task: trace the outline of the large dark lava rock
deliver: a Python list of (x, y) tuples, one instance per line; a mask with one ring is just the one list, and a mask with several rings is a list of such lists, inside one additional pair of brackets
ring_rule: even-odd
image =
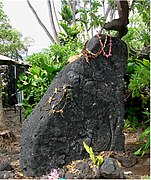
[[(55, 78), (47, 91), (35, 109), (27, 120), (23, 123), (21, 147), (20, 164), (26, 176), (39, 176), (49, 172), (53, 168), (60, 167), (72, 161), (72, 160), (84, 158), (87, 154), (83, 147), (83, 141), (85, 141), (88, 145), (92, 147), (95, 152), (106, 150), (122, 151), (124, 148), (124, 136), (122, 132), (123, 128), (124, 106), (124, 96), (123, 92), (124, 84), (124, 75), (128, 54), (126, 44), (122, 41), (112, 37), (113, 42), (112, 57), (107, 59), (101, 54), (95, 59), (91, 59), (89, 65), (83, 56), (78, 59), (71, 64), (67, 64)], [(88, 49), (93, 52), (96, 53), (100, 47), (99, 41), (97, 36), (94, 36), (87, 44)], [(108, 41), (105, 51), (108, 51), (109, 47)], [(106, 38), (104, 35), (102, 39)]]

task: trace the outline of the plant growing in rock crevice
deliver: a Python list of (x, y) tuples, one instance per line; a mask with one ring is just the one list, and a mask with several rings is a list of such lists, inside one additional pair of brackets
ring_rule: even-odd
[(89, 147), (84, 141), (83, 143), (84, 147), (87, 152), (89, 155), (93, 163), (98, 166), (101, 166), (103, 162), (103, 157), (101, 155), (95, 156), (94, 152), (93, 151), (92, 147)]

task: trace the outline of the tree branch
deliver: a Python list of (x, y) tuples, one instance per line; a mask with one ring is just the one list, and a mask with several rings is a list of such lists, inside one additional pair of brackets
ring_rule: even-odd
[(35, 16), (38, 22), (44, 30), (48, 36), (52, 43), (54, 43), (55, 42), (53, 38), (49, 32), (44, 24), (43, 24), (35, 10), (29, 1), (30, 0), (27, 0), (28, 5), (31, 10)]
[(72, 23), (74, 24), (75, 23), (75, 19), (76, 7), (76, 0), (73, 0), (72, 7)]
[(119, 19), (115, 19), (108, 23), (105, 23), (103, 28), (107, 30), (114, 30), (119, 32), (114, 36), (120, 39), (125, 35), (126, 35), (128, 31), (127, 26), (129, 23), (129, 9), (128, 2), (126, 1), (120, 1), (122, 0), (118, 1), (117, 0), (115, 1), (117, 4), (118, 11), (119, 17)]
[(55, 16), (59, 30), (60, 32), (61, 30), (61, 29), (59, 25), (59, 21), (56, 13), (56, 9), (54, 4), (54, 0), (52, 0), (52, 4), (54, 11)]
[(47, 1), (48, 5), (49, 13), (50, 18), (50, 22), (54, 36), (56, 41), (59, 42), (58, 36), (57, 33), (54, 22), (53, 18), (52, 9), (51, 3), (50, 0)]

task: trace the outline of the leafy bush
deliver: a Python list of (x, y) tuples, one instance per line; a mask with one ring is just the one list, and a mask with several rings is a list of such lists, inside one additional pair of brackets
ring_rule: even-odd
[[(150, 43), (150, 34), (149, 23), (150, 4), (148, 0), (147, 1), (143, 1), (143, 3), (139, 2), (135, 2), (131, 9), (133, 16), (130, 16), (129, 21), (130, 19), (128, 34), (124, 37), (124, 41), (127, 43), (129, 51), (129, 57), (128, 62), (127, 73), (125, 77), (126, 82), (125, 83), (125, 93), (126, 97), (125, 110), (125, 122), (126, 122), (125, 126), (128, 126), (134, 129), (135, 128), (145, 123), (146, 122), (148, 117), (142, 112), (147, 111), (148, 111), (149, 107), (149, 94), (150, 88), (149, 90), (150, 74), (149, 51), (147, 53), (145, 49), (149, 49)], [(144, 11), (145, 9), (145, 13), (143, 13)], [(149, 124), (145, 124), (146, 126)]]
[[(130, 68), (133, 73), (131, 75), (128, 86), (126, 90), (127, 98), (128, 96), (126, 103), (126, 109), (125, 118), (130, 122), (131, 126), (132, 127), (134, 128), (140, 125), (140, 123), (141, 123), (145, 122), (148, 117), (142, 112), (149, 110), (149, 97), (150, 99), (149, 92), (150, 73), (150, 65), (149, 61), (144, 59), (145, 60), (137, 60), (137, 61), (133, 69), (133, 70)], [(131, 65), (131, 62), (129, 66), (133, 66), (133, 62)]]
[(53, 78), (53, 74), (48, 74), (48, 72), (40, 67), (36, 66), (32, 66), (26, 73), (21, 75), (18, 82), (18, 86), (19, 90), (23, 90), (24, 92), (25, 99), (24, 100), (23, 105), (25, 109), (25, 117), (26, 117), (30, 114), (32, 110), (39, 101), (47, 89), (49, 84), (49, 79), (51, 75)]
[(99, 11), (101, 11), (100, 8), (101, 7), (102, 7), (103, 0), (102, 2), (101, 2), (97, 0), (93, 0), (95, 1), (91, 1), (91, 3), (87, 3), (89, 2), (87, 1), (84, 2), (84, 7), (82, 7), (78, 9), (77, 8), (77, 13), (79, 16), (77, 20), (78, 20), (85, 29), (88, 37), (89, 37), (89, 32), (91, 29), (92, 36), (93, 34), (93, 29), (95, 29), (99, 27), (99, 26), (103, 26), (103, 23), (104, 25), (106, 19), (104, 17)]

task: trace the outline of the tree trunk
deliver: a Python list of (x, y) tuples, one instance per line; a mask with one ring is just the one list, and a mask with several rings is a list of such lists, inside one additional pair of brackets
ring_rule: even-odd
[[(89, 29), (91, 29), (91, 39), (93, 36), (93, 26)], [(90, 12), (92, 8), (92, 2), (93, 1), (89, 0), (90, 6)], [(92, 22), (93, 21), (91, 15), (90, 18), (91, 24)]]
[(53, 37), (51, 35), (46, 27), (42, 22), (35, 10), (29, 1), (30, 0), (27, 0), (28, 5), (31, 10), (35, 16), (38, 22), (44, 30), (48, 36), (52, 43), (54, 43), (55, 42)]
[(76, 0), (73, 0), (72, 7), (72, 23), (75, 24), (76, 18), (75, 20), (76, 8)]
[(61, 29), (59, 25), (59, 21), (56, 13), (56, 9), (54, 4), (54, 0), (52, 0), (52, 4), (54, 12), (55, 17), (59, 31), (61, 31)]
[(128, 31), (127, 26), (129, 23), (129, 6), (127, 1), (123, 1), (119, 0), (121, 1), (116, 0), (115, 3), (116, 1), (116, 5), (118, 9), (119, 19), (115, 19), (108, 23), (105, 23), (104, 25), (104, 29), (109, 30), (114, 30), (119, 32), (114, 36), (120, 39), (127, 34)]
[(59, 41), (57, 33), (55, 26), (52, 12), (52, 8), (50, 0), (47, 1), (48, 5), (49, 12), (50, 20), (50, 25), (51, 25), (54, 37), (54, 38), (58, 43)]

